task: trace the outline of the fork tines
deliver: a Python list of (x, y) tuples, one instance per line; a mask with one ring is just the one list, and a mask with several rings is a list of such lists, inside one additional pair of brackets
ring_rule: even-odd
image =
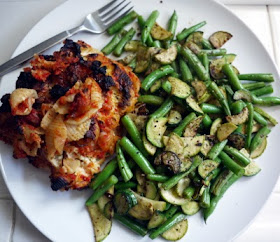
[(105, 25), (109, 25), (132, 10), (133, 6), (128, 6), (132, 3), (130, 1), (124, 0), (113, 0), (97, 11), (100, 18)]

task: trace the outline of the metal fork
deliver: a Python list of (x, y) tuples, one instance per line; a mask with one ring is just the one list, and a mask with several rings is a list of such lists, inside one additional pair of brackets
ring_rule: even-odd
[(0, 76), (2, 76), (10, 71), (19, 65), (32, 58), (33, 58), (34, 54), (38, 54), (57, 44), (61, 42), (67, 38), (77, 33), (82, 31), (86, 31), (95, 34), (99, 34), (104, 32), (111, 25), (117, 20), (129, 12), (134, 6), (129, 6), (131, 2), (127, 0), (113, 0), (101, 8), (94, 12), (90, 14), (88, 14), (81, 25), (72, 29), (65, 31), (54, 36), (37, 45), (32, 48), (13, 58), (0, 66)]

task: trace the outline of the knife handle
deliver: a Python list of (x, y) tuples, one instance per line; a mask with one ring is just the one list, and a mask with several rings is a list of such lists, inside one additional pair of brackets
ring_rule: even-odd
[(32, 58), (36, 54), (38, 54), (59, 43), (76, 33), (83, 30), (80, 26), (69, 30), (65, 31), (58, 34), (33, 47), (19, 55), (11, 59), (0, 66), (0, 76), (2, 76), (15, 68), (19, 65)]

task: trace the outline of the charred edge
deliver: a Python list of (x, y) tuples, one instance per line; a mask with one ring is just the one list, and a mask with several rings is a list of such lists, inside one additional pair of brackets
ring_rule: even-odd
[(10, 94), (5, 94), (1, 99), (2, 104), (0, 108), (0, 113), (3, 112), (11, 112), (11, 109), (9, 101), (10, 97)]
[(56, 178), (51, 178), (51, 187), (53, 191), (57, 191), (59, 190), (67, 187), (68, 183), (64, 178), (60, 177)]
[(92, 117), (90, 127), (88, 131), (86, 133), (84, 137), (85, 138), (95, 139), (96, 137), (95, 133), (96, 129), (96, 124), (97, 126), (95, 119), (93, 118)]
[(119, 107), (122, 108), (129, 105), (131, 96), (130, 91), (132, 87), (132, 82), (128, 75), (116, 64), (113, 64), (115, 68), (114, 70), (114, 74), (119, 84), (119, 90), (121, 91), (123, 95), (122, 100), (119, 104)]
[(31, 72), (21, 72), (16, 82), (16, 88), (25, 88), (32, 89), (33, 87), (37, 82), (37, 80), (32, 76)]
[(49, 92), (52, 97), (56, 99), (60, 98), (60, 97), (65, 95), (66, 93), (70, 88), (68, 87), (63, 87), (59, 85), (54, 85), (56, 86), (53, 86), (51, 90)]
[(80, 45), (72, 40), (68, 39), (67, 38), (64, 42), (64, 46), (59, 50), (62, 52), (72, 52), (74, 56), (80, 57), (81, 56), (81, 52)]

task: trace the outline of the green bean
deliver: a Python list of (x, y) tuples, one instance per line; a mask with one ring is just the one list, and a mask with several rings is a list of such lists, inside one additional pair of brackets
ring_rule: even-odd
[(110, 177), (114, 172), (118, 166), (117, 161), (117, 159), (112, 159), (112, 160), (108, 162), (108, 163), (102, 171), (98, 174), (97, 175), (93, 180), (90, 185), (90, 187), (94, 190), (96, 190), (100, 185), (104, 183), (104, 181)]
[(123, 148), (131, 157), (137, 164), (140, 168), (145, 174), (153, 174), (156, 172), (150, 163), (131, 141), (126, 137), (124, 137), (120, 140), (120, 144)]
[(228, 169), (224, 169), (219, 175), (211, 187), (211, 193), (215, 195), (215, 196), (219, 196), (221, 191), (223, 187), (228, 181), (232, 176), (234, 173)]
[(235, 91), (243, 89), (242, 84), (240, 82), (238, 77), (233, 68), (231, 64), (225, 64), (222, 69), (226, 76), (227, 76), (231, 86)]
[(243, 168), (234, 161), (223, 151), (221, 151), (219, 155), (219, 157), (222, 161), (223, 165), (225, 166), (235, 174), (238, 176), (242, 176), (243, 175), (245, 171), (244, 168)]
[(175, 10), (174, 11), (168, 23), (168, 31), (172, 33), (173, 35), (174, 36), (176, 32), (178, 19), (178, 16)]
[(170, 75), (170, 76), (180, 79), (180, 74), (176, 72), (172, 72)]
[(161, 97), (153, 95), (141, 95), (140, 97), (139, 95), (138, 102), (140, 102), (145, 103), (150, 105), (154, 105), (156, 106), (161, 105), (164, 101), (165, 100)]
[(191, 199), (195, 192), (195, 188), (192, 186), (190, 186), (186, 188), (183, 192), (183, 194), (186, 198)]
[(275, 126), (276, 125), (278, 124), (277, 120), (273, 118), (273, 117), (263, 110), (261, 108), (254, 106), (254, 110), (268, 120), (271, 124)]
[(173, 206), (171, 205), (169, 209), (164, 213), (165, 217), (166, 219), (167, 217), (167, 219), (171, 217), (177, 212), (178, 208), (178, 206)]
[(177, 213), (172, 217), (170, 218), (160, 226), (152, 232), (149, 236), (151, 239), (155, 239), (157, 237), (161, 234), (168, 230), (175, 225), (180, 222), (187, 219), (187, 216), (185, 214), (181, 213)]
[(255, 104), (267, 106), (280, 105), (280, 98), (278, 97), (274, 97), (270, 96), (266, 97), (257, 97), (253, 95), (253, 103)]
[(224, 148), (228, 141), (229, 140), (225, 140), (223, 141), (218, 143), (214, 145), (208, 153), (207, 156), (209, 159), (214, 160), (217, 158)]
[(203, 38), (202, 40), (202, 44), (203, 48), (208, 50), (212, 50), (213, 48), (211, 44), (207, 39)]
[(231, 112), (227, 101), (225, 97), (215, 82), (210, 82), (210, 85), (208, 87), (211, 92), (219, 102), (220, 104), (223, 108), (226, 115), (231, 115)]
[(133, 174), (127, 163), (122, 150), (119, 144), (119, 142), (117, 142), (116, 148), (117, 158), (119, 169), (121, 174), (124, 181), (127, 182), (133, 177)]
[[(209, 185), (211, 181), (212, 180), (213, 180), (220, 174), (221, 170), (220, 166), (219, 168), (218, 166), (217, 168), (213, 170), (213, 171), (208, 174), (208, 175), (204, 180), (205, 185), (209, 186)], [(217, 161), (219, 163), (221, 163), (221, 161), (218, 157), (214, 160)]]
[(159, 14), (159, 11), (158, 10), (154, 10), (150, 15), (146, 21), (143, 30), (142, 28), (142, 32), (141, 39), (144, 44), (145, 44), (152, 28), (155, 23), (157, 18), (158, 18)]
[(210, 206), (209, 208), (204, 209), (203, 213), (204, 215), (204, 220), (206, 221), (213, 212), (215, 209), (219, 201), (223, 196), (225, 193), (233, 183), (237, 181), (240, 177), (234, 174), (228, 179), (227, 183), (222, 187), (222, 188), (220, 192), (219, 196), (215, 196), (211, 199)]
[(185, 82), (189, 83), (189, 85), (192, 80), (193, 80), (193, 76), (187, 64), (184, 60), (184, 59), (180, 57), (179, 60), (180, 71), (182, 76), (182, 80)]
[(189, 35), (205, 25), (206, 25), (206, 21), (204, 21), (202, 22), (197, 24), (191, 27), (186, 29), (186, 27), (181, 33), (177, 34), (177, 40), (180, 41), (184, 39)]
[(148, 157), (149, 155), (146, 150), (143, 144), (142, 138), (141, 135), (136, 126), (132, 120), (129, 115), (126, 115), (121, 118), (122, 123), (127, 131), (132, 140), (135, 145), (145, 157)]
[(239, 100), (237, 101), (236, 101), (233, 103), (232, 103), (230, 107), (232, 112), (234, 115), (238, 114), (245, 108), (246, 104), (243, 102), (245, 101)]
[(137, 186), (138, 185), (134, 182), (131, 181), (127, 182), (119, 182), (116, 184), (115, 184), (114, 188), (117, 190), (123, 190), (132, 188), (136, 188)]
[(209, 186), (205, 188), (201, 197), (200, 198), (200, 204), (199, 202), (200, 207), (205, 208), (209, 208), (210, 206), (210, 200), (211, 202), (210, 195), (210, 188)]
[(244, 88), (248, 90), (252, 90), (264, 87), (266, 84), (263, 82), (256, 82), (254, 83), (244, 83), (242, 84)]
[(118, 44), (122, 38), (123, 35), (127, 33), (128, 32), (124, 30), (122, 31), (121, 31), (115, 35), (107, 45), (101, 50), (105, 55), (109, 55), (115, 48)]
[(268, 73), (255, 73), (253, 74), (239, 74), (238, 77), (241, 81), (242, 80), (254, 81), (267, 82), (274, 82), (274, 79), (272, 74)]
[(94, 203), (103, 195), (114, 185), (118, 182), (118, 180), (116, 176), (112, 175), (103, 183), (103, 185), (94, 191), (94, 192), (86, 202), (87, 207), (88, 206)]
[(269, 125), (268, 124), (268, 123), (266, 119), (260, 114), (255, 111), (254, 110), (253, 118), (254, 120), (263, 126)]
[[(143, 29), (145, 25), (145, 21), (143, 17), (144, 16), (138, 16), (138, 23), (141, 30), (143, 30)], [(149, 34), (147, 38), (147, 41), (146, 42), (147, 46), (152, 47), (153, 45), (153, 40), (151, 35)]]
[(114, 215), (115, 220), (116, 219), (122, 224), (129, 229), (138, 234), (142, 236), (145, 236), (147, 234), (148, 230), (143, 226), (135, 221), (135, 220), (125, 216), (120, 215), (116, 213)]
[(242, 166), (245, 167), (250, 163), (250, 159), (244, 155), (236, 149), (227, 145), (224, 147), (224, 151), (228, 154), (235, 158), (238, 163)]
[[(209, 59), (206, 53), (200, 53), (199, 56), (204, 67), (207, 72), (208, 73), (209, 73)], [(208, 80), (210, 80), (210, 75), (208, 74)]]
[(157, 118), (165, 116), (172, 108), (174, 103), (174, 102), (170, 97), (166, 99), (163, 103), (155, 112), (150, 115), (151, 118)]
[(223, 109), (220, 107), (216, 106), (212, 104), (204, 103), (201, 104), (201, 109), (202, 109), (204, 113), (211, 114), (219, 114), (223, 113)]
[(161, 79), (160, 78), (170, 74), (175, 71), (174, 70), (170, 65), (166, 65), (162, 67), (149, 74), (143, 81), (141, 85), (142, 88), (146, 91), (150, 90), (149, 89), (154, 83), (157, 79)]
[(253, 124), (254, 110), (252, 103), (248, 103), (247, 106), (249, 112), (248, 119), (246, 127), (246, 133), (245, 148), (247, 148), (247, 150), (250, 146), (252, 137)]
[(209, 56), (222, 56), (226, 54), (227, 52), (227, 50), (223, 48), (219, 48), (221, 49), (204, 50), (200, 50), (202, 51), (199, 53), (204, 53), (208, 55)]
[(185, 128), (190, 122), (196, 118), (196, 114), (193, 112), (191, 113), (184, 118), (180, 123), (173, 131), (175, 133), (180, 136), (182, 136), (183, 132)]
[(202, 121), (203, 125), (206, 129), (210, 128), (212, 124), (212, 121), (208, 114), (205, 114)]
[(264, 141), (262, 140), (266, 138), (266, 137), (271, 131), (267, 126), (265, 126), (259, 130), (252, 140), (250, 147), (250, 151), (251, 153)]
[(250, 92), (253, 94), (257, 96), (257, 97), (273, 93), (273, 89), (272, 85), (267, 85), (267, 86), (257, 89), (256, 89)]
[(156, 41), (153, 41), (152, 47), (154, 47), (161, 48), (162, 46), (161, 42), (158, 40), (154, 40)]
[(188, 62), (188, 63), (190, 66), (196, 73), (199, 79), (204, 80), (204, 81), (208, 80), (209, 76), (209, 74), (196, 55), (187, 47), (182, 47), (180, 51), (180, 53)]
[(164, 175), (156, 174), (148, 174), (147, 177), (149, 180), (160, 182), (164, 182), (168, 180), (169, 177)]
[(125, 45), (126, 45), (126, 43), (132, 39), (136, 32), (132, 27), (124, 36), (119, 42), (115, 48), (113, 53), (114, 55), (119, 57), (122, 53)]
[(138, 15), (135, 11), (131, 11), (130, 13), (121, 18), (112, 25), (107, 29), (107, 33), (110, 35), (112, 35), (116, 33), (120, 30), (126, 25), (132, 22), (136, 19)]
[(199, 156), (195, 156), (193, 162), (191, 166), (186, 172), (180, 173), (172, 177), (162, 184), (162, 187), (166, 190), (168, 190), (175, 186), (179, 181), (180, 180), (185, 177), (193, 171), (201, 164), (202, 160), (203, 159)]
[(171, 83), (167, 80), (164, 80), (162, 83), (162, 89), (165, 90), (169, 95), (171, 93), (172, 87)]
[(176, 60), (174, 61), (170, 64), (176, 74), (180, 73), (179, 72), (179, 66)]

